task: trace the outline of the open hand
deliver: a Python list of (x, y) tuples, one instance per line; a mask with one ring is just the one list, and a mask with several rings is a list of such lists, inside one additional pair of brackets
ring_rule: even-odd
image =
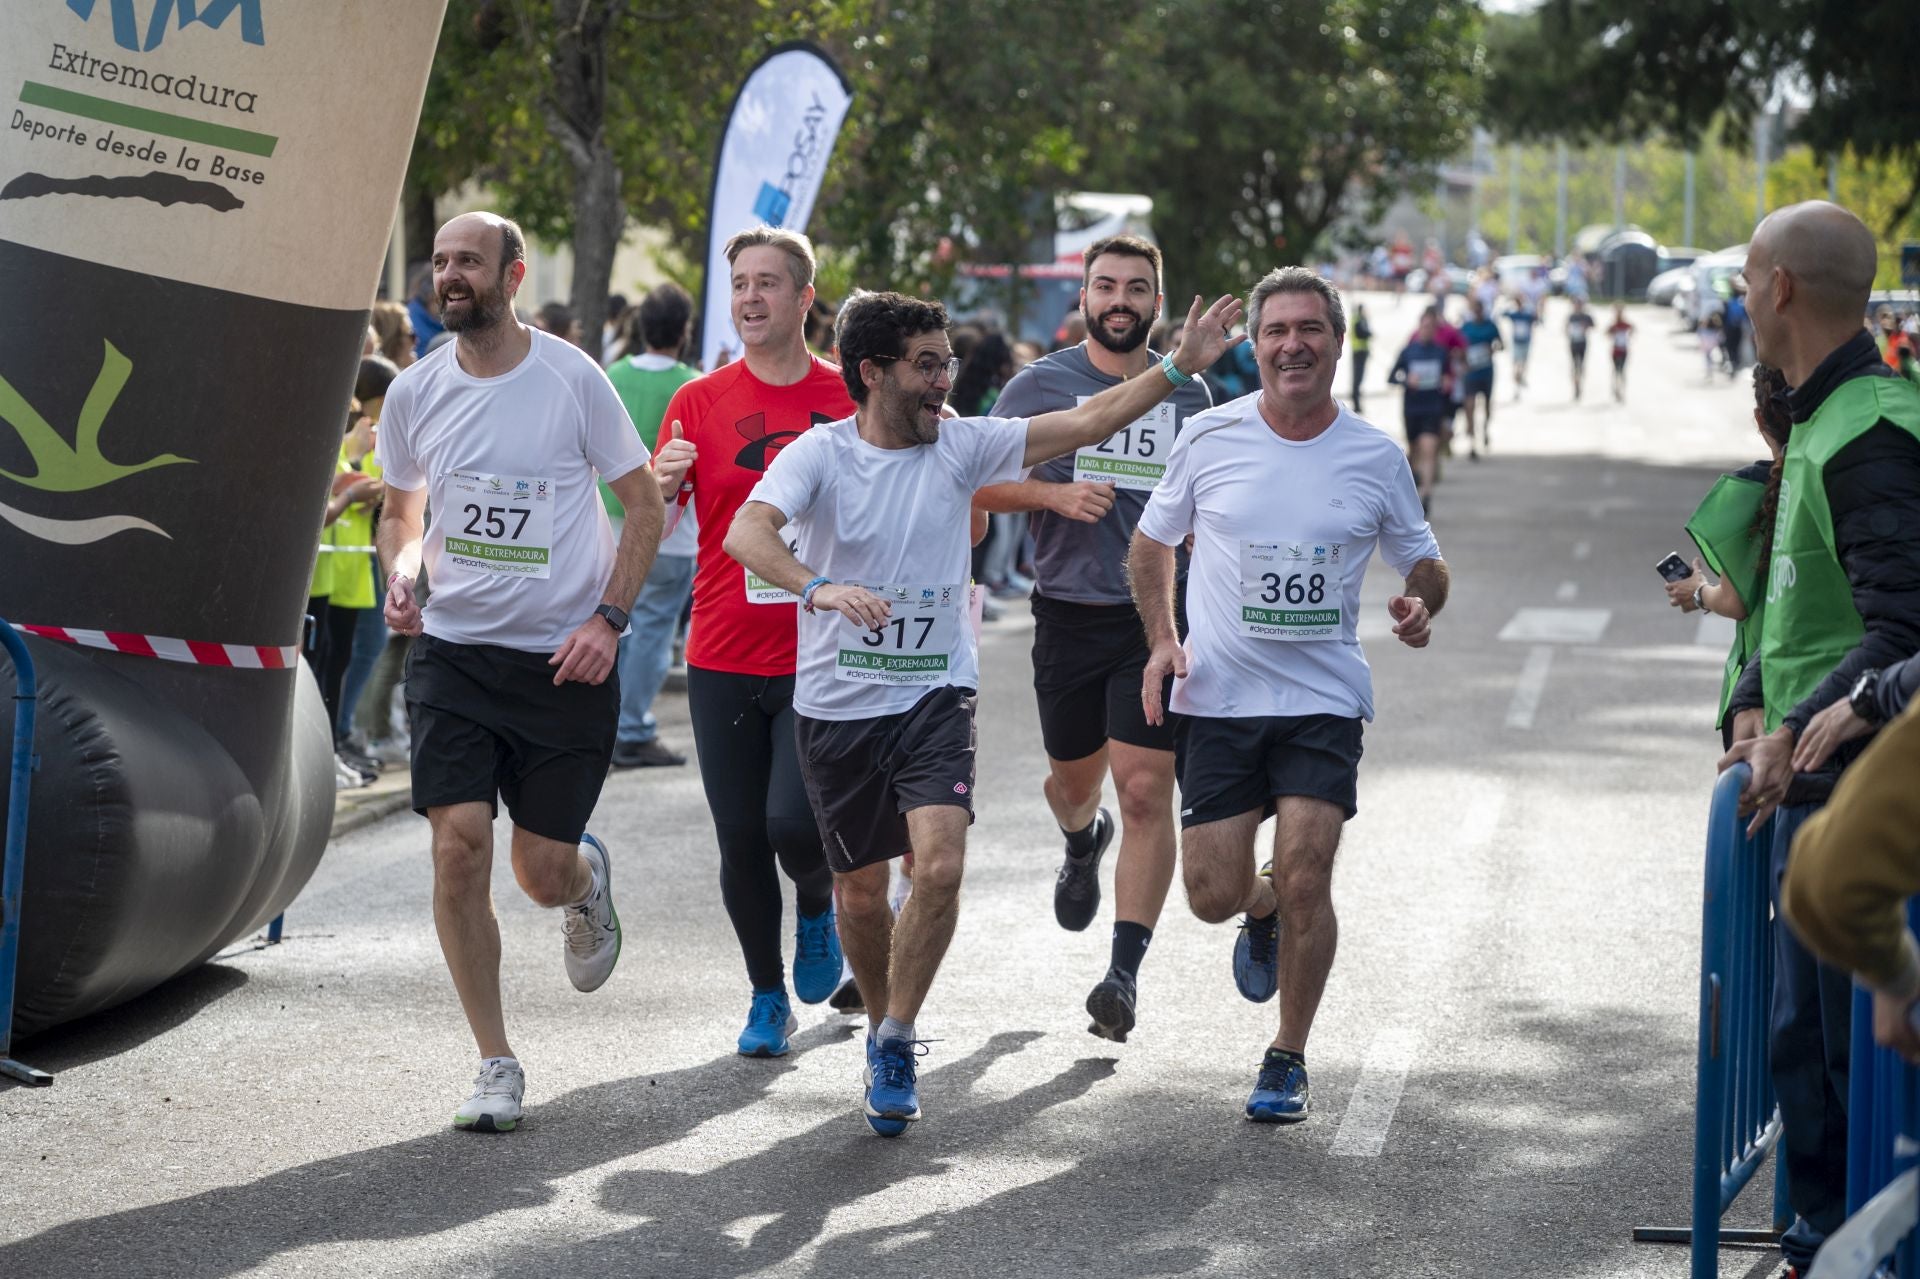
[(1228, 350), (1246, 340), (1246, 335), (1233, 336), (1230, 329), (1241, 317), (1243, 306), (1233, 295), (1224, 295), (1203, 310), (1201, 296), (1196, 294), (1181, 335), (1180, 345), (1173, 355), (1174, 365), (1191, 377), (1208, 368)]
[(816, 611), (833, 611), (860, 627), (870, 630), (879, 630), (890, 617), (891, 607), (889, 603), (862, 587), (829, 583), (818, 587), (813, 594), (813, 606)]
[(1874, 725), (1854, 712), (1849, 698), (1844, 696), (1814, 715), (1793, 754), (1792, 767), (1795, 772), (1816, 772), (1825, 764), (1840, 745), (1870, 735), (1874, 730)]
[(1742, 815), (1753, 814), (1746, 832), (1750, 838), (1756, 836), (1783, 800), (1793, 774), (1792, 761), (1794, 742), (1791, 730), (1783, 727), (1772, 734), (1736, 742), (1719, 763), (1721, 771), (1743, 760), (1751, 767), (1751, 777), (1741, 799), (1740, 811)]

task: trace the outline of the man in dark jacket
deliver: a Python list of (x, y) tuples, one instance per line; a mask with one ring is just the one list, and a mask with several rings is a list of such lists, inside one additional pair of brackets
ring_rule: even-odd
[[(1756, 831), (1773, 816), (1772, 865), (1776, 897), (1794, 832), (1826, 802), (1841, 769), (1858, 753), (1858, 742), (1841, 747), (1815, 771), (1796, 771), (1795, 751), (1817, 713), (1848, 695), (1863, 674), (1920, 650), (1920, 542), (1910, 531), (1920, 525), (1920, 392), (1891, 373), (1859, 323), (1878, 266), (1873, 236), (1854, 214), (1824, 201), (1779, 209), (1755, 230), (1746, 266), (1749, 321), (1759, 360), (1783, 369), (1795, 428), (1786, 452), (1760, 644), (1730, 703), (1738, 740), (1722, 764), (1748, 760), (1753, 776), (1744, 797)], [(1787, 928), (1777, 928), (1771, 1071), (1784, 1123), (1782, 1142), (1796, 1222), (1781, 1241), (1786, 1260), (1800, 1273), (1845, 1214), (1846, 1108), (1851, 991), (1847, 973), (1820, 965)]]

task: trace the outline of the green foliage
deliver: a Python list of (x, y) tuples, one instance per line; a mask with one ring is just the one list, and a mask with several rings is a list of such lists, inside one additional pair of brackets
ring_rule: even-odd
[(1458, 0), (1331, 0), (1311, 7), (1279, 0), (1160, 0), (1129, 25), (1130, 41), (1104, 105), (1098, 171), (1106, 184), (1154, 196), (1156, 229), (1169, 254), (1179, 293), (1241, 291), (1273, 265), (1313, 261), (1330, 227), (1345, 216), (1367, 220), (1409, 184), (1425, 182), (1438, 162), (1464, 148), (1475, 108), (1481, 61), (1479, 10)]
[[(811, 38), (834, 54), (856, 91), (812, 224), (836, 279), (911, 290), (944, 290), (961, 262), (1027, 261), (1051, 247), (1054, 195), (1077, 187), (1149, 193), (1178, 290), (1239, 291), (1272, 264), (1310, 260), (1337, 221), (1375, 208), (1464, 144), (1483, 66), (1479, 13), (1468, 0), (1331, 0), (1313, 7), (1268, 0), (1114, 0), (1103, 6), (1037, 5), (1028, 0), (819, 0), (815, 3), (745, 0), (639, 6), (636, 0), (608, 31), (605, 131), (630, 219), (663, 228), (684, 260), (698, 262), (713, 160), (729, 102), (749, 66), (781, 40)], [(576, 173), (554, 123), (556, 34), (575, 11), (616, 0), (451, 0), (408, 178), (414, 190), (443, 193), (475, 178), (492, 184), (504, 210), (541, 238), (565, 240), (576, 231)]]
[(1811, 87), (1810, 103), (1794, 124), (1792, 137), (1823, 157), (1850, 150), (1863, 161), (1892, 164), (1913, 177), (1877, 230), (1892, 231), (1920, 196), (1920, 98), (1912, 72), (1920, 53), (1920, 29), (1909, 6), (1876, 0), (1546, 0), (1527, 14), (1502, 16), (1490, 25), (1487, 103), (1491, 125), (1507, 136), (1612, 141), (1663, 135), (1685, 142), (1697, 141), (1719, 122), (1738, 146), (1759, 112), (1769, 108), (1783, 82)]

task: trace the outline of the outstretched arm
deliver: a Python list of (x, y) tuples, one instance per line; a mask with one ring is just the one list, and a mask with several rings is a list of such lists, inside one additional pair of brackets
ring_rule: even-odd
[[(1074, 408), (1037, 415), (1030, 419), (1023, 463), (1027, 467), (1100, 442), (1140, 417), (1175, 390), (1174, 382), (1157, 368), (1106, 390)], [(1228, 294), (1203, 311), (1201, 298), (1196, 296), (1188, 315), (1179, 349), (1171, 356), (1174, 366), (1189, 379), (1212, 365), (1222, 354), (1246, 338), (1232, 338), (1230, 331), (1242, 311), (1240, 302)]]

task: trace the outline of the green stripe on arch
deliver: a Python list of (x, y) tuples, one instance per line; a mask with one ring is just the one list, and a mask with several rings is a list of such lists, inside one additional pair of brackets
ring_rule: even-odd
[(46, 108), (106, 123), (263, 157), (272, 157), (277, 143), (277, 137), (141, 107), (26, 80), (18, 100), (27, 105)]

